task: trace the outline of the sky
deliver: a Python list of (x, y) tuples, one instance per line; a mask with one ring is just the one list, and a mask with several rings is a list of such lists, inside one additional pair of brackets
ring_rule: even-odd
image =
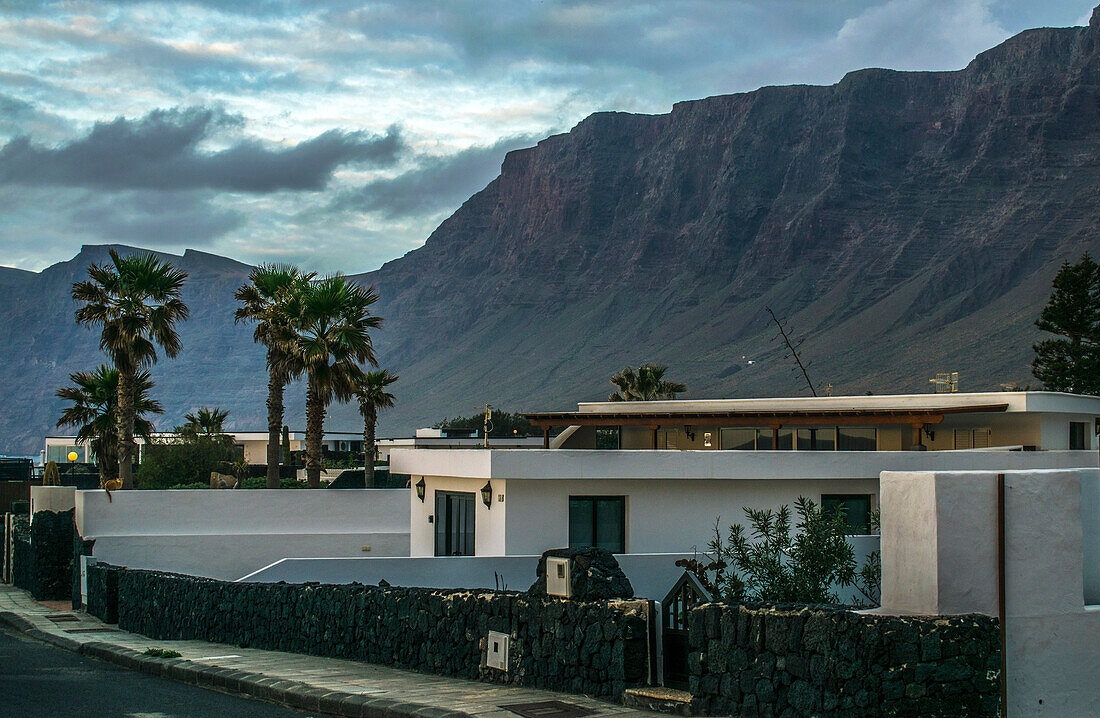
[(0, 265), (36, 270), (74, 256), (84, 244), (122, 243), (176, 254), (190, 247), (248, 262), (290, 262), (318, 272), (366, 272), (421, 245), (437, 225), (496, 176), (506, 153), (568, 130), (593, 111), (664, 113), (677, 101), (751, 90), (764, 85), (837, 82), (846, 72), (868, 66), (907, 70), (962, 69), (974, 55), (1029, 27), (1085, 25), (1097, 0), (605, 0), (589, 2), (502, 0), (311, 2), (253, 0), (184, 2), (0, 0)]

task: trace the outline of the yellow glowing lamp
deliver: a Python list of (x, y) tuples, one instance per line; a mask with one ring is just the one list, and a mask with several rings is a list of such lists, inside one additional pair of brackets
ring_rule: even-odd
[(74, 451), (70, 451), (67, 456), (67, 457), (70, 462), (74, 462), (77, 460), (78, 456), (77, 452)]

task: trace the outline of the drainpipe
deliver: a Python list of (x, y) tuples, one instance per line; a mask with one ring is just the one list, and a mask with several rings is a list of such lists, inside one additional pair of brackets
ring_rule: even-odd
[(997, 474), (997, 555), (998, 577), (998, 613), (1000, 633), (1001, 656), (1000, 687), (1001, 718), (1007, 718), (1008, 713), (1007, 704), (1007, 665), (1006, 616), (1006, 537), (1005, 514), (1005, 473)]

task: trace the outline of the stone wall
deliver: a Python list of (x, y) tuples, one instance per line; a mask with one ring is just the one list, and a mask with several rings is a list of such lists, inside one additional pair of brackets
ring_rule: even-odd
[[(446, 590), (348, 585), (235, 583), (149, 571), (121, 569), (100, 564), (88, 568), (88, 611), (110, 622), (115, 604), (120, 628), (164, 640), (195, 639), (259, 648), (329, 656), (408, 668), (443, 675), (612, 697), (645, 680), (647, 667), (645, 601), (603, 601), (577, 602), (513, 592)], [(511, 636), (508, 673), (484, 667), (485, 640), (490, 629)]]
[(31, 592), (35, 600), (70, 600), (72, 596), (74, 521), (74, 509), (61, 512), (39, 511), (34, 514), (30, 528), (34, 570), (34, 577)]
[(72, 594), (74, 510), (64, 512), (40, 511), (35, 514), (33, 522), (28, 524), (26, 518), (18, 522), (15, 527), (13, 554), (13, 583), (20, 588), (29, 591), (35, 600), (69, 600)]
[(25, 515), (18, 515), (13, 517), (11, 538), (12, 544), (12, 583), (19, 588), (29, 591), (33, 590), (34, 576), (34, 557), (31, 547), (29, 517)]
[(705, 715), (854, 717), (871, 716), (990, 716), (998, 716), (999, 694), (1000, 640), (997, 620), (983, 615), (940, 617), (905, 617), (870, 615), (826, 607), (706, 604), (692, 611), (689, 664), (693, 713)]

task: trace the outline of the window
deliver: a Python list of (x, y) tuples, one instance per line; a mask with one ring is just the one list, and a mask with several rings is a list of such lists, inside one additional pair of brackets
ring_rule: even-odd
[(595, 432), (595, 448), (605, 450), (619, 450), (621, 447), (621, 427), (596, 427)]
[(436, 491), (435, 496), (436, 509), (435, 518), (435, 556), (474, 556), (474, 492), (440, 492)]
[(570, 496), (569, 501), (569, 548), (595, 547), (607, 549), (613, 553), (625, 553), (625, 496)]
[(867, 534), (870, 529), (870, 514), (872, 506), (872, 495), (867, 494), (853, 495), (830, 494), (821, 496), (822, 511), (826, 515), (833, 515), (838, 512), (842, 512), (850, 528), (849, 533), (855, 535)]
[(837, 428), (837, 450), (844, 451), (875, 451), (877, 447), (877, 430), (873, 428), (853, 427), (842, 426)]
[(743, 450), (750, 451), (755, 450), (756, 431), (751, 428), (722, 428), (720, 434), (720, 448), (723, 450)]
[[(762, 428), (757, 430), (757, 450), (772, 450), (773, 430), (770, 428)], [(793, 443), (794, 435), (792, 429), (780, 429), (778, 433), (778, 449), (783, 450), (789, 450), (793, 448)]]
[(1089, 448), (1086, 431), (1088, 424), (1084, 422), (1070, 422), (1069, 448), (1072, 450), (1084, 450)]
[(832, 451), (836, 449), (836, 431), (835, 427), (830, 427), (826, 428), (801, 428), (797, 430), (797, 450), (819, 450)]

